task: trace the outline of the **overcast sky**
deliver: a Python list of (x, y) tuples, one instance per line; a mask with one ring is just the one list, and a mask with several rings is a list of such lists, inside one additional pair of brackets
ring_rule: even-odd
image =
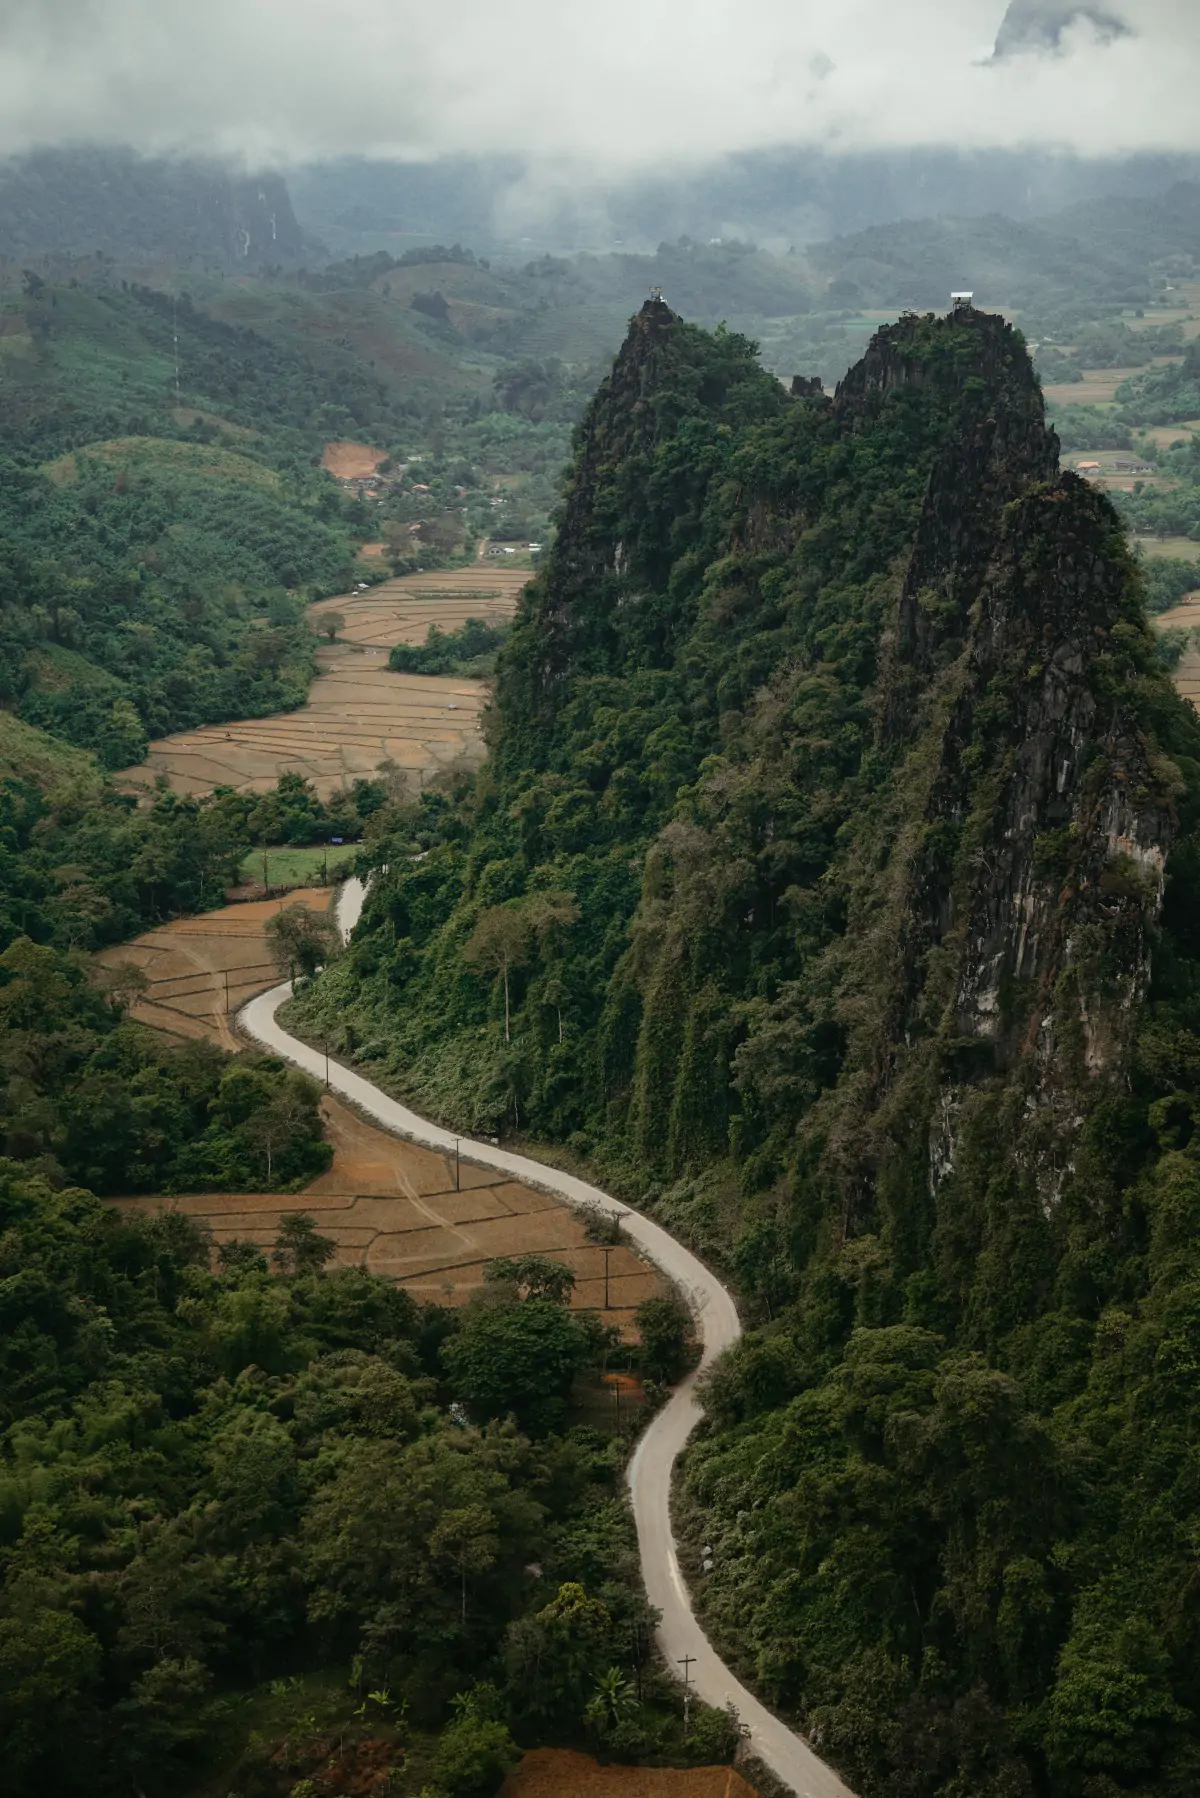
[[(1008, 0), (454, 0), (43, 0), (0, 0), (0, 153), (48, 144), (110, 141), (146, 149), (232, 152), (258, 163), (281, 163), (346, 152), (416, 156), (448, 152), (513, 152), (615, 168), (784, 144), (820, 144), (833, 149), (947, 143), (1012, 146), (1044, 141), (1093, 152), (1200, 149), (1200, 0), (1096, 0), (1095, 10), (1122, 18), (1133, 30), (1116, 38), (1080, 17), (1065, 29), (1057, 54), (1043, 50), (990, 59)], [(1071, 13), (1069, 0), (1021, 0), (1023, 12)]]

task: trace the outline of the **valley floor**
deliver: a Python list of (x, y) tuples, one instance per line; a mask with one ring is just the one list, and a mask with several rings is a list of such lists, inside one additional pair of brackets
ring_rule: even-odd
[(328, 614), (340, 615), (336, 638), (317, 651), (318, 672), (305, 705), (293, 712), (214, 725), (174, 734), (150, 744), (146, 761), (113, 777), (128, 792), (149, 793), (161, 775), (178, 794), (203, 795), (222, 785), (241, 791), (266, 791), (287, 770), (310, 779), (322, 799), (356, 779), (374, 777), (382, 763), (390, 764), (418, 788), (451, 766), (477, 767), (485, 755), (479, 721), (488, 693), (482, 681), (396, 673), (387, 668), (388, 650), (397, 643), (423, 644), (432, 623), (447, 633), (460, 628), (469, 616), (494, 624), (510, 618), (529, 573), (478, 564), (467, 568), (406, 577), (318, 603), (308, 614), (319, 632)]

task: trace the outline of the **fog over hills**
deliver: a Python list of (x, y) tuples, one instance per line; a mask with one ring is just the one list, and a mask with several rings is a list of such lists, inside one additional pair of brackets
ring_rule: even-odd
[(964, 151), (924, 148), (830, 154), (809, 149), (783, 148), (730, 155), (687, 170), (642, 171), (620, 180), (599, 172), (570, 182), (533, 159), (460, 157), (413, 164), (348, 157), (304, 165), (287, 174), (293, 200), (303, 225), (339, 255), (386, 249), (395, 254), (417, 242), (460, 240), (485, 250), (544, 248), (556, 250), (650, 249), (679, 237), (743, 239), (781, 250), (906, 219), (1002, 213), (1016, 219), (1039, 217), (1073, 204), (1116, 196), (1159, 196), (1175, 182), (1200, 175), (1200, 157), (1186, 154), (1088, 158), (1062, 150)]
[(1087, 158), (1062, 150), (995, 151), (900, 149), (833, 155), (805, 149), (745, 152), (696, 167), (567, 182), (539, 161), (514, 157), (449, 157), (414, 163), (346, 157), (251, 175), (215, 158), (142, 157), (129, 148), (41, 150), (0, 163), (0, 258), (105, 254), (134, 263), (198, 261), (220, 267), (315, 266), (328, 258), (457, 241), (494, 256), (523, 259), (536, 252), (649, 251), (680, 238), (751, 241), (780, 252), (907, 220), (999, 214), (1018, 221), (1038, 219), (1078, 204), (1153, 199), (1200, 173), (1200, 157), (1185, 154)]

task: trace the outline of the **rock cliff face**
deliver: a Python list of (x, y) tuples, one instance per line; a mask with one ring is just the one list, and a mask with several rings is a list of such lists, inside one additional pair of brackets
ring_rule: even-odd
[[(1154, 752), (1119, 688), (1131, 649), (1147, 648), (1130, 596), (1132, 570), (1110, 507), (1075, 476), (1058, 472), (1058, 454), (1031, 372), (1003, 321), (976, 315), (971, 321), (979, 404), (969, 404), (934, 466), (902, 588), (880, 687), (880, 741), (901, 751), (900, 769), (921, 770), (923, 845), (913, 854), (895, 942), (899, 980), (885, 1088), (921, 1037), (935, 1037), (957, 1078), (941, 1080), (930, 1124), (930, 1168), (935, 1185), (952, 1173), (966, 1089), (1003, 1075), (1021, 1089), (1024, 1159), (1038, 1165), (1043, 1201), (1054, 1203), (1075, 1130), (1099, 1084), (1124, 1080), (1133, 1024), (1149, 978), (1149, 939), (1160, 909), (1172, 827), (1171, 789), (1178, 772)], [(836, 397), (839, 418), (858, 430), (887, 394), (947, 377), (881, 335)]]
[(39, 151), (0, 165), (0, 256), (12, 258), (104, 254), (122, 262), (139, 262), (167, 258), (195, 259), (224, 266), (292, 265), (302, 257), (306, 241), (294, 215), (286, 183), (279, 175), (241, 176), (218, 162), (146, 158), (121, 150)]
[[(1153, 663), (1120, 530), (1108, 503), (1058, 466), (1058, 449), (1022, 339), (1000, 318), (970, 312), (945, 321), (906, 319), (881, 331), (831, 401), (808, 386), (770, 395), (694, 361), (687, 327), (655, 299), (643, 308), (582, 430), (555, 557), (532, 602), (536, 624), (519, 697), (510, 674), (502, 701), (549, 721), (585, 679), (659, 666), (683, 686), (692, 720), (723, 715), (723, 762), (690, 810), (708, 824), (707, 838), (669, 836), (650, 861), (672, 904), (646, 895), (636, 927), (638, 1042), (629, 1071), (628, 1126), (640, 1152), (686, 1165), (668, 1121), (680, 1115), (697, 1068), (682, 1055), (690, 1026), (660, 1017), (684, 993), (727, 1064), (720, 1114), (758, 1114), (777, 1075), (768, 1044), (806, 1029), (812, 990), (832, 988), (832, 1021), (844, 1050), (813, 1098), (778, 1125), (799, 1132), (838, 1193), (844, 1228), (860, 1227), (922, 1132), (932, 1192), (954, 1174), (961, 1134), (985, 1094), (1010, 1109), (1009, 1146), (1049, 1207), (1056, 1205), (1076, 1129), (1101, 1090), (1123, 1080), (1172, 838), (1171, 771), (1134, 712), (1137, 670)], [(809, 571), (824, 539), (826, 582), (837, 590), (860, 551), (838, 522), (855, 466), (860, 487), (880, 489), (853, 528), (876, 536), (873, 581), (845, 604), (862, 649), (843, 696), (874, 718), (858, 773), (846, 784), (789, 725), (775, 724), (771, 771), (762, 764), (764, 724), (800, 686), (828, 676), (830, 653), (813, 622), (825, 607)], [(725, 966), (704, 964), (678, 924), (694, 904), (708, 908), (699, 935), (714, 928), (721, 867), (749, 854), (787, 866), (772, 810), (838, 816), (827, 853), (803, 877), (766, 875), (741, 896), (743, 920), (725, 919)], [(815, 879), (840, 892), (846, 921), (818, 950), (779, 958), (792, 977), (735, 990), (742, 943)], [(720, 527), (698, 499), (705, 460), (752, 405), (773, 447), (758, 463), (749, 446), (723, 477)], [(749, 779), (762, 797), (794, 753), (799, 785), (768, 803), (758, 827), (735, 842), (722, 794)], [(736, 712), (722, 697), (749, 633), (760, 686)], [(909, 525), (896, 493), (925, 466)], [(705, 427), (687, 423), (687, 403), (707, 408)], [(667, 452), (684, 438), (691, 460)]]

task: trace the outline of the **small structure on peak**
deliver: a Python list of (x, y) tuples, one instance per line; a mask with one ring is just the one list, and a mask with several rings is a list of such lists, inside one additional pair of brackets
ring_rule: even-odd
[(823, 379), (819, 376), (805, 377), (797, 375), (792, 378), (790, 392), (793, 397), (814, 398), (822, 397), (824, 393)]
[(974, 291), (957, 291), (951, 293), (951, 314), (970, 311), (974, 309)]
[(649, 288), (648, 299), (649, 303), (654, 304), (666, 304), (665, 297), (662, 287), (657, 285), (653, 285)]

